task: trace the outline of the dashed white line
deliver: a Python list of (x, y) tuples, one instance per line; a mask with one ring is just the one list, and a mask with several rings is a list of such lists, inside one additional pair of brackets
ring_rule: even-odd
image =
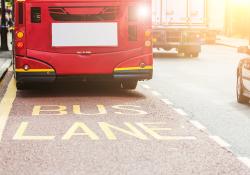
[[(231, 147), (232, 146), (218, 136), (209, 136), (209, 137), (222, 147), (227, 148)], [(195, 127), (198, 129), (203, 131), (207, 129), (206, 127), (199, 122), (195, 120), (190, 120), (190, 123)], [(249, 168), (250, 168), (250, 159), (247, 157), (238, 157), (238, 160), (242, 162), (244, 164)], [(179, 114), (183, 116), (188, 116), (188, 114), (183, 110), (178, 108), (174, 108), (175, 111)], [(167, 99), (161, 99), (165, 104), (169, 105), (173, 105), (173, 103)], [(161, 96), (161, 94), (159, 92), (155, 91), (151, 91), (153, 95), (157, 96)], [(151, 87), (145, 84), (141, 84), (141, 86), (145, 89), (151, 89)], [(181, 127), (184, 128), (184, 126)]]
[(200, 122), (193, 120), (191, 120), (190, 123), (195, 127), (198, 129), (203, 131), (206, 130), (206, 127), (201, 124)]
[[(218, 136), (209, 136), (209, 137), (222, 147), (227, 148), (231, 147), (231, 145)], [(203, 131), (207, 129), (206, 127), (199, 122), (195, 120), (190, 120), (190, 123), (195, 127), (198, 129)], [(238, 160), (242, 162), (244, 164), (249, 168), (250, 168), (250, 159), (247, 157), (238, 157)], [(183, 116), (188, 116), (188, 114), (183, 110), (178, 108), (174, 108), (175, 111), (179, 114)], [(173, 105), (173, 103), (167, 99), (161, 99), (165, 104), (169, 105)], [(157, 96), (161, 96), (161, 94), (159, 92), (155, 91), (151, 91), (153, 95)], [(143, 84), (140, 85), (145, 89), (151, 89), (150, 86)], [(183, 127), (184, 129), (184, 126)]]
[(218, 136), (209, 136), (209, 137), (222, 147), (227, 148), (231, 146), (230, 144), (229, 144), (221, 138)]
[(173, 105), (173, 103), (167, 99), (161, 99), (165, 104), (169, 105)]
[(149, 86), (145, 84), (141, 84), (141, 86), (145, 89), (150, 89), (150, 86)]
[(160, 93), (156, 91), (152, 91), (152, 94), (156, 96), (161, 96), (161, 94)]
[(179, 114), (183, 116), (188, 116), (188, 114), (184, 111), (182, 109), (174, 108), (175, 111)]
[(238, 161), (239, 160), (249, 168), (250, 168), (250, 159), (247, 157), (238, 157)]

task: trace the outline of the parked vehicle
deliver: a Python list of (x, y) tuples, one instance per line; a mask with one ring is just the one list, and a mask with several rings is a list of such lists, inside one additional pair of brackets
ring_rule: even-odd
[(215, 42), (217, 33), (223, 30), (224, 26), (225, 5), (223, 0), (219, 1), (215, 0), (153, 0), (153, 8), (152, 13), (153, 19), (153, 39), (155, 48), (162, 48), (166, 50), (169, 50), (175, 47), (179, 53), (183, 53), (187, 56), (198, 57), (201, 50), (201, 44), (205, 42), (211, 43)]
[(239, 103), (248, 103), (250, 99), (250, 58), (246, 58), (246, 59), (241, 60), (238, 67), (237, 76), (237, 99)]
[(125, 89), (135, 89), (138, 81), (151, 79), (153, 70), (152, 51), (152, 37), (151, 4), (151, 0), (132, 0), (128, 1), (118, 0), (90, 0), (76, 0), (78, 1), (64, 0), (60, 1), (54, 0), (15, 0), (15, 33), (14, 42), (15, 46), (14, 53), (14, 69), (18, 89), (23, 89), (27, 83), (42, 82), (53, 82), (59, 80), (94, 81), (101, 81), (118, 82)]

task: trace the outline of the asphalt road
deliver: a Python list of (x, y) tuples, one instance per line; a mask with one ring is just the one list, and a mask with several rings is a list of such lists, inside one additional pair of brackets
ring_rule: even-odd
[(161, 52), (155, 55), (155, 72), (154, 79), (146, 84), (151, 87), (151, 90), (155, 90), (163, 96), (161, 97), (167, 99), (177, 107), (183, 109), (188, 114), (190, 119), (200, 122), (211, 134), (220, 136), (225, 141), (229, 144), (229, 148), (236, 154), (245, 157), (250, 157), (250, 105), (242, 105), (237, 103), (236, 98), (236, 70), (240, 59), (248, 56), (237, 53), (236, 49), (223, 46), (210, 45), (212, 46), (204, 46), (202, 53), (199, 58), (194, 58), (190, 59), (186, 58), (179, 58), (174, 54), (168, 54)]
[[(135, 91), (128, 91), (118, 90), (105, 85), (60, 84), (53, 86), (38, 87), (27, 91), (17, 91), (11, 70), (10, 70), (0, 85), (0, 174), (7, 175), (39, 174), (46, 175), (53, 174), (63, 175), (76, 174), (125, 175), (136, 175), (140, 174), (147, 175), (164, 175), (168, 174), (179, 175), (209, 175), (213, 174), (224, 175), (250, 175), (250, 166), (247, 167), (248, 159), (232, 153), (222, 139), (216, 135), (211, 135), (210, 131), (204, 129), (194, 122), (190, 120), (183, 110), (178, 109), (167, 101), (166, 97), (175, 96), (172, 91), (168, 91), (165, 83), (169, 81), (161, 79), (159, 69), (163, 70), (161, 75), (168, 75), (169, 80), (171, 76), (167, 72), (173, 70), (174, 66), (166, 63), (177, 62), (184, 67), (192, 62), (199, 63), (202, 59), (192, 60), (172, 58), (156, 59), (156, 72), (154, 81), (141, 83)], [(176, 92), (181, 100), (182, 91)], [(196, 98), (203, 91), (197, 91)], [(172, 74), (172, 82), (176, 75)], [(197, 87), (203, 83), (198, 81)], [(182, 78), (179, 74), (175, 79)], [(169, 68), (162, 66), (167, 64)], [(186, 76), (187, 72), (181, 75)], [(181, 107), (182, 103), (177, 105)]]

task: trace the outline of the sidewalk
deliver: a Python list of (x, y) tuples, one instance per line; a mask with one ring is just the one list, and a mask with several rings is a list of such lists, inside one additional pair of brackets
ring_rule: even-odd
[(242, 46), (247, 46), (249, 45), (249, 41), (246, 39), (232, 38), (224, 36), (219, 36), (221, 35), (217, 36), (216, 44), (228, 46), (229, 47), (238, 48)]
[(4, 74), (11, 65), (11, 61), (12, 61), (11, 57), (12, 57), (11, 51), (0, 51), (0, 81), (1, 79), (2, 78)]

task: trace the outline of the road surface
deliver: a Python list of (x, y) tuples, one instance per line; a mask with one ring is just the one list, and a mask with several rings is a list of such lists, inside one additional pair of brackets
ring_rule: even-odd
[[(233, 90), (229, 90), (232, 85), (226, 89), (222, 87), (234, 78), (226, 76), (229, 68), (233, 69), (236, 65), (226, 65), (237, 62), (238, 57), (233, 59), (233, 50), (222, 47), (226, 52), (221, 53), (211, 46), (206, 46), (203, 53), (199, 59), (179, 59), (173, 55), (155, 60), (155, 75), (154, 80), (147, 82), (142, 82), (135, 91), (118, 90), (106, 85), (59, 84), (51, 86), (40, 87), (25, 91), (17, 91), (11, 68), (0, 85), (0, 173), (5, 175), (40, 174), (44, 175), (51, 174), (96, 174), (104, 175), (108, 174), (125, 175), (151, 174), (162, 175), (170, 174), (181, 175), (201, 175), (221, 174), (230, 175), (250, 175), (250, 167), (248, 163), (247, 138), (249, 130), (241, 131), (247, 128), (249, 120), (249, 106), (242, 106), (235, 103)], [(237, 151), (233, 152), (220, 133), (223, 128), (230, 137), (244, 137), (245, 141), (238, 139), (244, 143), (241, 150), (244, 154), (240, 155)], [(198, 123), (204, 120), (209, 123), (203, 122), (208, 130)], [(213, 83), (225, 76), (224, 82)], [(233, 118), (233, 113), (238, 114), (237, 118)], [(219, 66), (221, 71), (216, 73)], [(214, 102), (218, 108), (213, 107)], [(231, 93), (232, 98), (227, 97)], [(231, 127), (233, 121), (235, 126)], [(220, 59), (212, 58), (224, 57)], [(224, 118), (224, 123), (220, 123)]]

